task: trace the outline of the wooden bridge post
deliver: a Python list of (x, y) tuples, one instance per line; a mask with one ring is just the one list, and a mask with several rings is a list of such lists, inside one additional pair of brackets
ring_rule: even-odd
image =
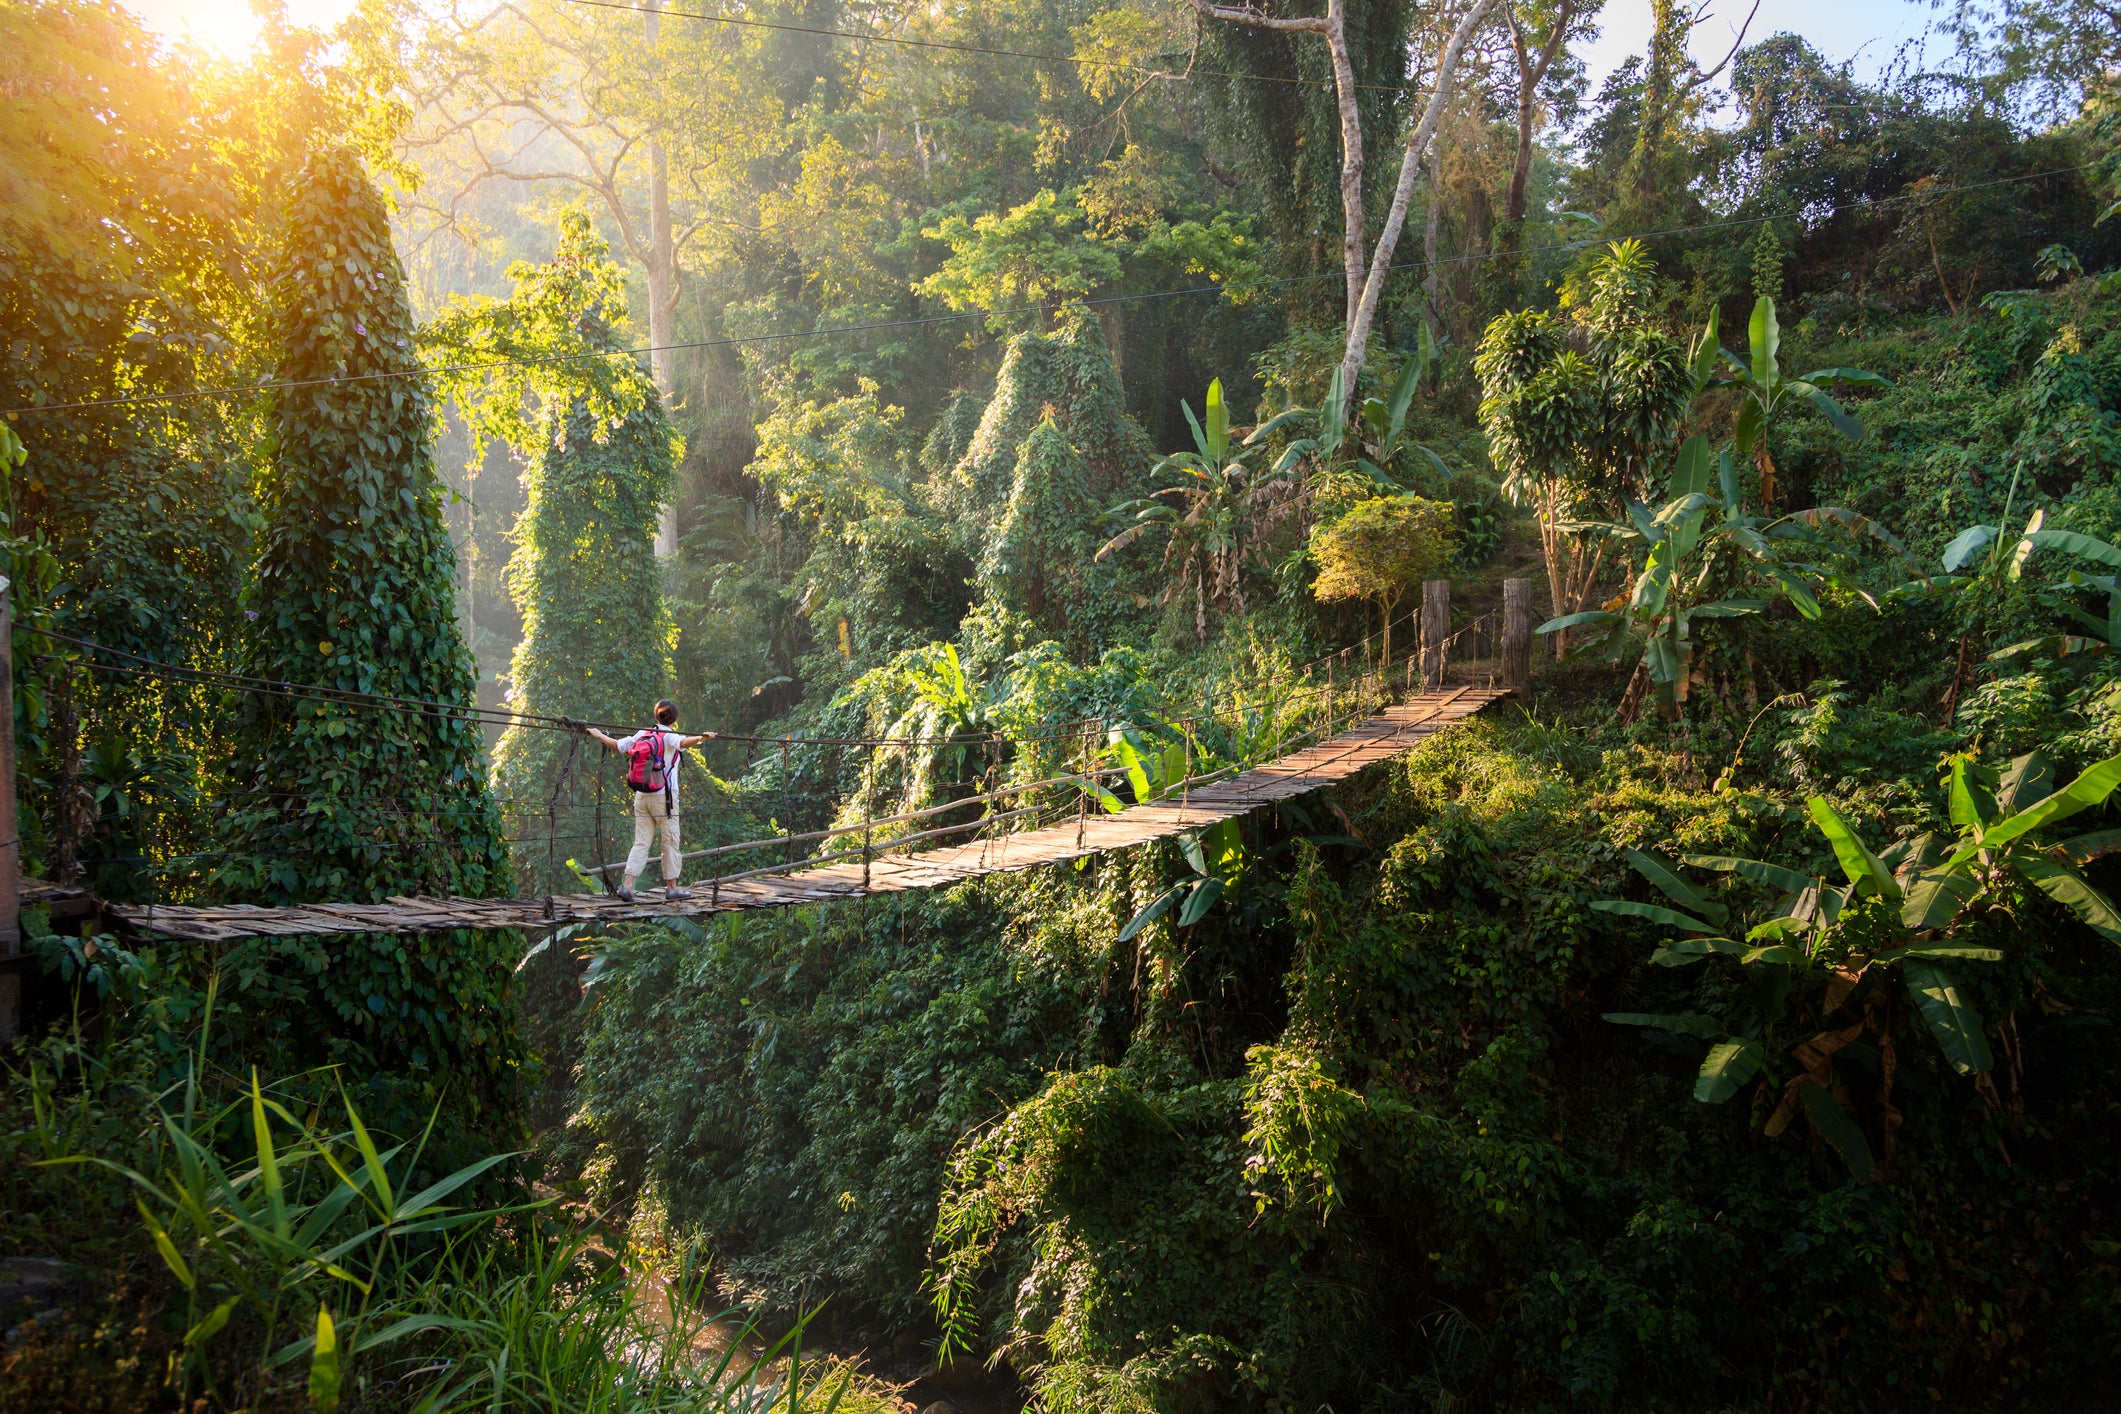
[(1447, 578), (1423, 582), (1420, 623), (1422, 670), (1425, 687), (1432, 690), (1442, 687), (1445, 671), (1445, 644), (1450, 634), (1450, 582)]
[(12, 687), (12, 597), (9, 579), (0, 575), (0, 1042), (11, 1041), (19, 1033), (22, 1013), (22, 976), (19, 896), (21, 861), (16, 792), (16, 762)]
[(1531, 644), (1533, 634), (1532, 581), (1527, 578), (1509, 578), (1504, 581), (1503, 591), (1504, 620), (1502, 639), (1502, 682), (1505, 687), (1520, 694), (1529, 690), (1530, 680)]

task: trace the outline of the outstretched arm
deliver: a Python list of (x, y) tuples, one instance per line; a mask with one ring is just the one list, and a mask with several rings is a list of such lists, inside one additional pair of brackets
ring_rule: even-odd
[(717, 737), (717, 733), (709, 731), (693, 735), (682, 737), (680, 743), (680, 749), (692, 747)]
[(584, 725), (582, 729), (587, 735), (599, 742), (607, 748), (614, 750), (618, 750), (618, 740), (594, 727)]

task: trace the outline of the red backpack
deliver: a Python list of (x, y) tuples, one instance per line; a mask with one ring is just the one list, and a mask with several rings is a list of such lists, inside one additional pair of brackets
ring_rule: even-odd
[(664, 732), (660, 729), (653, 729), (640, 734), (629, 752), (630, 763), (627, 780), (631, 790), (641, 793), (665, 792), (669, 787), (670, 774), (664, 754)]

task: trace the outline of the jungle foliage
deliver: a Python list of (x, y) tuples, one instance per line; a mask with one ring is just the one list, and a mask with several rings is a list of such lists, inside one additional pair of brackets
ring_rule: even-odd
[[(26, 868), (125, 902), (265, 902), (582, 888), (626, 797), (566, 736), (521, 725), (493, 743), (444, 706), (474, 699), (626, 724), (666, 692), (731, 736), (687, 779), (690, 843), (864, 825), (995, 824), (989, 792), (1053, 819), (1169, 799), (1369, 709), (1415, 583), (1448, 573), (1462, 626), (1544, 567), (1556, 637), (1596, 651), (1542, 665), (1532, 696), (1339, 787), (1154, 846), (939, 892), (691, 924), (177, 948), (26, 915), (33, 1007), (0, 1102), (7, 1255), (80, 1255), (83, 1294), (13, 1325), (0, 1388), (91, 1407), (834, 1409), (884, 1400), (853, 1366), (795, 1361), (761, 1381), (694, 1353), (705, 1317), (921, 1369), (986, 1362), (1048, 1411), (2037, 1408), (2103, 1396), (2121, 1319), (2114, 762), (2121, 759), (2121, 297), (2113, 20), (2074, 0), (1953, 9), (1958, 73), (1895, 63), (1868, 81), (1794, 34), (1750, 34), (1719, 71), (1688, 58), (1695, 9), (1653, 0), (1647, 51), (1595, 81), (1583, 65), (1595, 0), (1498, 7), (1468, 49), (1360, 370), (1340, 371), (1342, 117), (1324, 44), (1162, 3), (751, 5), (752, 26), (545, 0), (488, 8), (364, 4), (328, 36), (268, 16), (251, 62), (165, 44), (101, 0), (0, 5), (12, 66), (0, 122), (0, 439)], [(1347, 0), (1352, 119), (1372, 160), (1397, 150), (1453, 7)]]

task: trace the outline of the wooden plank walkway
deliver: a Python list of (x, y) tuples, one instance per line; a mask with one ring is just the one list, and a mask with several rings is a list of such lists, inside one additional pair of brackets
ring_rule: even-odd
[(1428, 693), (1393, 707), (1330, 740), (1190, 792), (1178, 803), (1160, 802), (958, 845), (911, 853), (880, 853), (871, 860), (866, 881), (860, 860), (697, 885), (688, 900), (664, 901), (657, 890), (643, 890), (631, 904), (609, 895), (589, 893), (506, 899), (396, 897), (379, 904), (315, 904), (285, 907), (104, 904), (104, 911), (139, 933), (197, 941), (229, 941), (258, 937), (550, 927), (558, 924), (691, 917), (942, 887), (987, 874), (1013, 872), (1170, 837), (1328, 786), (1402, 752), (1507, 695), (1507, 688), (1465, 687)]

